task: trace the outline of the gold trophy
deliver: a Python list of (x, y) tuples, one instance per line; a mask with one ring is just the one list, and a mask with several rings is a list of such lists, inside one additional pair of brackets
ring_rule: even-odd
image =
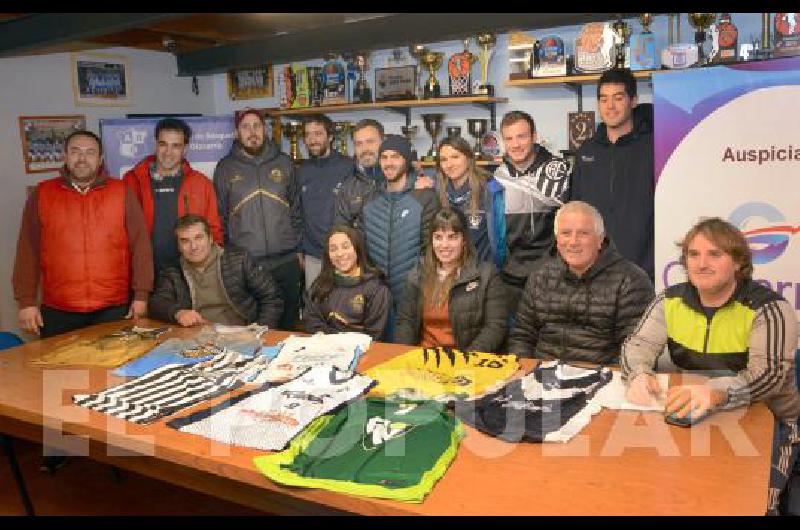
[(298, 145), (298, 141), (303, 132), (303, 124), (299, 121), (292, 120), (283, 125), (284, 136), (290, 140), (290, 157), (294, 163), (300, 160)]
[(437, 98), (441, 96), (441, 86), (436, 76), (436, 72), (440, 69), (443, 63), (444, 53), (427, 50), (420, 57), (420, 63), (428, 69), (429, 73), (429, 77), (423, 88), (423, 99)]
[(703, 48), (704, 43), (706, 40), (706, 35), (707, 29), (716, 21), (716, 13), (688, 13), (689, 22), (695, 29), (695, 40), (697, 44), (698, 52), (698, 64), (703, 66), (707, 61)]
[(427, 154), (423, 159), (423, 161), (430, 162), (434, 162), (438, 159), (437, 139), (441, 131), (444, 115), (440, 113), (421, 114), (423, 120), (425, 129), (432, 136), (432, 144)]
[(480, 95), (494, 96), (494, 86), (488, 82), (488, 71), (489, 65), (493, 52), (493, 48), (497, 39), (495, 34), (487, 32), (476, 36), (476, 42), (481, 48), (479, 58), (481, 65), (481, 84), (474, 93)]
[(354, 127), (354, 123), (347, 121), (341, 121), (337, 122), (334, 122), (334, 143), (333, 147), (341, 154), (344, 156), (348, 156), (348, 139), (351, 131)]
[[(417, 74), (417, 79), (421, 79), (422, 56), (430, 51), (422, 44), (413, 44), (409, 46), (409, 51), (412, 57), (416, 59), (418, 64), (416, 68)], [(415, 95), (418, 99), (420, 95), (419, 85), (419, 81), (415, 81)]]

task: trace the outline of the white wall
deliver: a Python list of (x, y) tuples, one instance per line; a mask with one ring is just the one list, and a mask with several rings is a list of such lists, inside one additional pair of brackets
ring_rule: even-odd
[(26, 187), (56, 175), (52, 173), (25, 174), (18, 122), (18, 116), (31, 116), (69, 114), (84, 114), (87, 119), (87, 127), (94, 132), (99, 132), (98, 120), (102, 118), (117, 118), (129, 113), (194, 113), (215, 114), (213, 87), (211, 78), (199, 78), (199, 97), (191, 92), (191, 78), (178, 78), (175, 57), (166, 53), (120, 48), (98, 50), (123, 55), (129, 59), (132, 105), (127, 107), (76, 107), (73, 100), (70, 54), (53, 54), (25, 57), (0, 59), (0, 161), (0, 187), (0, 280), (5, 287), (0, 298), (0, 329), (17, 331), (17, 310), (11, 286), (11, 278), (20, 220), (26, 196)]

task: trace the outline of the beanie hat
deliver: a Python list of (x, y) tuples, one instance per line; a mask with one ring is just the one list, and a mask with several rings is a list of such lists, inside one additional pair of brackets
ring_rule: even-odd
[(262, 124), (266, 124), (265, 119), (261, 111), (257, 109), (252, 108), (248, 108), (241, 111), (235, 112), (235, 128), (239, 129), (238, 128), (241, 122), (247, 114), (252, 114), (258, 117)]
[(385, 136), (385, 137), (379, 148), (379, 156), (385, 151), (392, 150), (397, 152), (404, 157), (409, 168), (412, 161), (411, 150), (412, 152), (412, 147), (410, 143), (405, 137), (394, 134), (390, 134)]

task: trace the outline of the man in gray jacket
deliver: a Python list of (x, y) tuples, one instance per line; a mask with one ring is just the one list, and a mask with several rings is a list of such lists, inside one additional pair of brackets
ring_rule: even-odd
[(213, 178), (226, 242), (247, 250), (275, 280), (284, 303), (283, 313), (278, 324), (278, 329), (291, 330), (296, 329), (302, 286), (302, 273), (298, 257), (302, 221), (300, 213), (297, 187), (291, 159), (267, 138), (264, 118), (256, 109), (249, 109), (236, 116), (237, 137), (229, 154), (218, 163)]
[(616, 362), (623, 342), (633, 331), (646, 306), (654, 296), (653, 286), (643, 270), (620, 255), (612, 242), (605, 234), (603, 219), (595, 208), (581, 201), (573, 201), (561, 207), (556, 214), (554, 225), (556, 243), (548, 255), (537, 261), (524, 287), (516, 317), (516, 325), (510, 335), (509, 352), (524, 357), (549, 358), (600, 363)]

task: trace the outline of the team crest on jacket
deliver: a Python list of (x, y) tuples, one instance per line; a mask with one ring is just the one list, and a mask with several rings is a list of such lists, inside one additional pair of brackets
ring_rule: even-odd
[(482, 218), (483, 217), (479, 214), (470, 214), (468, 218), (468, 221), (471, 229), (479, 229)]
[(280, 168), (273, 168), (270, 172), (269, 177), (272, 181), (276, 183), (280, 183), (281, 182), (283, 178), (283, 174)]
[(237, 174), (232, 177), (231, 177), (229, 182), (232, 184), (233, 183), (239, 182), (243, 180), (243, 178), (241, 175)]
[(466, 292), (470, 292), (476, 288), (477, 288), (478, 284), (478, 281), (473, 281), (469, 283), (468, 283), (465, 289)]
[(350, 304), (354, 312), (359, 313), (363, 311), (365, 300), (363, 294), (357, 294), (351, 299)]
[(567, 177), (569, 173), (569, 165), (565, 160), (554, 158), (544, 164), (542, 169), (546, 178), (553, 181), (560, 181)]

